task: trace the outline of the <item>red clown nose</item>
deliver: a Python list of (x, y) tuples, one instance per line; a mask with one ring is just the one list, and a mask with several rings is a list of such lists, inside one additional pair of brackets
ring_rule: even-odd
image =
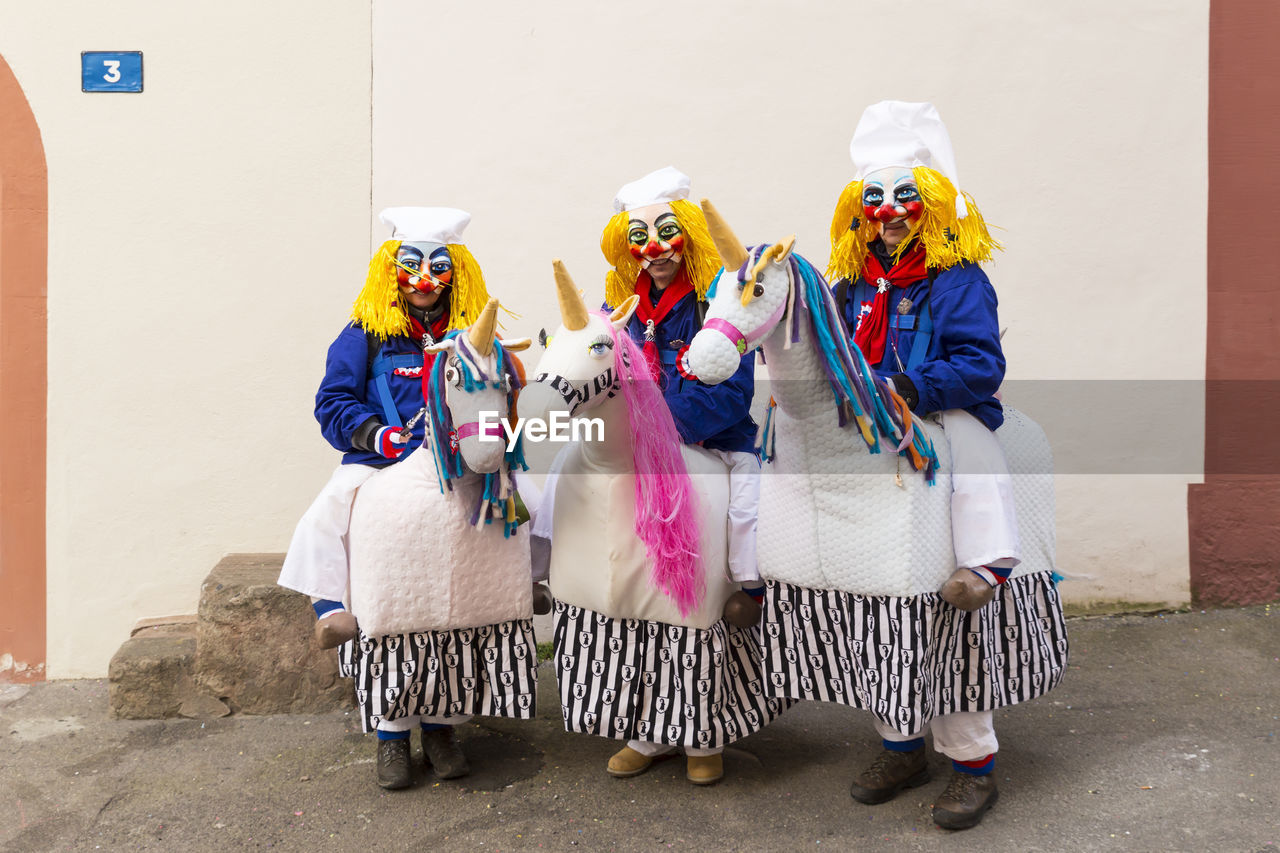
[(900, 210), (897, 206), (890, 204), (884, 204), (870, 213), (871, 217), (881, 222), (887, 223), (907, 213), (905, 209)]

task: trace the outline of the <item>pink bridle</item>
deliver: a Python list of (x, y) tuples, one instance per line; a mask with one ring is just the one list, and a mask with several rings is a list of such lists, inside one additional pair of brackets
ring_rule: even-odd
[(735, 347), (740, 355), (744, 355), (771, 331), (782, 316), (787, 306), (787, 300), (784, 299), (764, 322), (760, 324), (752, 334), (745, 334), (730, 322), (721, 318), (713, 318), (706, 321), (702, 329), (716, 331), (726, 336)]
[(494, 437), (500, 440), (503, 436), (503, 430), (500, 423), (486, 423), (483, 428), (477, 420), (456, 426), (451, 437), (452, 442), (456, 448), (457, 442), (474, 435), (481, 435)]

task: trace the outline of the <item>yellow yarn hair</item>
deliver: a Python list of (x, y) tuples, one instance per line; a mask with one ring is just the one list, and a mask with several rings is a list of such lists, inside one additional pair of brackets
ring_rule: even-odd
[[(723, 263), (710, 236), (704, 215), (698, 206), (686, 200), (675, 200), (669, 203), (686, 240), (682, 255), (682, 271), (693, 286), (699, 300), (705, 299), (706, 292)], [(617, 307), (635, 292), (635, 285), (641, 268), (639, 262), (631, 255), (628, 238), (630, 214), (624, 211), (613, 216), (605, 227), (600, 244), (602, 252), (613, 269), (606, 274), (606, 303)]]
[(480, 267), (472, 254), (463, 244), (448, 244), (447, 248), (453, 265), (453, 274), (450, 298), (450, 319), (448, 328), (452, 330), (465, 328), (477, 319), (490, 298)]
[[(408, 334), (411, 329), (404, 300), (398, 287), (395, 260), (401, 241), (391, 240), (383, 243), (370, 262), (365, 284), (353, 305), (351, 319), (380, 339)], [(453, 277), (449, 290), (450, 310), (449, 329), (463, 329), (477, 317), (489, 298), (480, 267), (466, 246), (461, 244), (447, 244), (447, 248), (453, 267)]]
[[(968, 211), (966, 218), (957, 220), (955, 212), (956, 187), (943, 174), (926, 167), (917, 167), (912, 171), (925, 209), (908, 238), (899, 244), (894, 258), (906, 249), (912, 238), (917, 238), (925, 249), (927, 267), (946, 269), (962, 261), (980, 263), (990, 260), (993, 251), (1003, 248), (991, 235), (978, 207), (966, 192), (964, 196)], [(832, 281), (842, 278), (855, 279), (861, 274), (870, 242), (875, 240), (878, 230), (875, 223), (863, 216), (862, 181), (852, 181), (841, 191), (830, 226), (831, 254), (826, 277)]]

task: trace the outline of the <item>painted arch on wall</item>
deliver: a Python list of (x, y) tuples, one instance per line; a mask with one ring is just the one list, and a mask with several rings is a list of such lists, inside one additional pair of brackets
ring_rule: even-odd
[(47, 169), (40, 132), (26, 97), (5, 59), (0, 55), (0, 413), (0, 570), (0, 682), (44, 680), (46, 647), (46, 525), (47, 271)]

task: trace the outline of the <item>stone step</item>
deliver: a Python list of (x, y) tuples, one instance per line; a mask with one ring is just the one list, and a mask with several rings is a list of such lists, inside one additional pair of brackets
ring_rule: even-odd
[(198, 613), (141, 619), (111, 660), (108, 677), (110, 713), (117, 718), (154, 719), (182, 716), (202, 719), (233, 714), (318, 713), (352, 706), (354, 695), (350, 680), (339, 678), (335, 651), (319, 649), (314, 640), (314, 616), (307, 597), (276, 586), (283, 554), (231, 554), (221, 560), (201, 585)]
[(338, 676), (336, 652), (318, 648), (314, 639), (314, 615), (307, 597), (276, 585), (283, 559), (283, 554), (232, 554), (223, 558), (206, 578), (201, 587), (195, 637), (194, 680), (203, 692), (224, 702), (232, 711), (251, 714), (318, 713), (351, 706), (355, 697), (351, 682)]
[(111, 659), (108, 676), (109, 710), (113, 717), (129, 719), (155, 719), (181, 716), (197, 718), (220, 717), (231, 712), (226, 705), (198, 688), (193, 677), (196, 654), (195, 620), (193, 616), (158, 620), (143, 620)]

